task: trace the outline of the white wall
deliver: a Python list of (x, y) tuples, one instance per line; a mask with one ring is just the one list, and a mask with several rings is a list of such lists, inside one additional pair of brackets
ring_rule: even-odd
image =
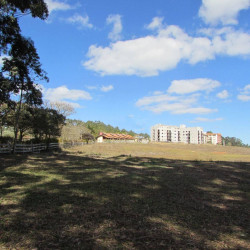
[(181, 127), (164, 125), (160, 124), (158, 124), (151, 127), (151, 141), (168, 142), (177, 142), (190, 143), (199, 144), (203, 143), (203, 137), (202, 139), (203, 129), (200, 127), (188, 127), (188, 128), (184, 125), (179, 126)]
[(102, 143), (103, 141), (103, 136), (99, 136), (97, 139), (98, 144), (99, 143)]

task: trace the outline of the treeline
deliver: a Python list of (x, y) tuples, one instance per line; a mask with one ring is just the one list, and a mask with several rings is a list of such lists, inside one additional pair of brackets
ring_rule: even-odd
[(15, 103), (13, 102), (11, 106), (6, 104), (0, 104), (0, 142), (5, 143), (9, 142), (10, 144), (13, 140), (13, 136), (3, 136), (4, 130), (12, 130), (14, 134), (14, 139), (19, 142), (22, 142), (24, 136), (28, 136), (31, 141), (36, 142), (46, 142), (55, 141), (56, 138), (61, 135), (61, 131), (66, 119), (64, 115), (60, 114), (57, 110), (50, 108), (42, 106), (37, 106), (29, 105), (26, 103), (21, 104), (21, 108), (19, 103)]
[[(127, 134), (134, 136), (139, 136), (145, 138), (149, 138), (149, 135), (146, 133), (140, 133), (138, 134), (131, 130), (121, 129), (119, 127), (115, 127), (108, 124), (108, 125), (100, 121), (89, 121), (85, 122), (80, 120), (72, 119), (67, 119), (66, 121), (66, 125), (63, 130), (62, 133), (62, 137), (66, 138), (69, 134), (70, 132), (72, 138), (78, 133), (88, 133), (92, 134), (95, 138), (100, 134), (100, 132), (112, 133)], [(63, 131), (66, 130), (68, 131)]]
[(228, 137), (222, 137), (223, 142), (224, 140), (224, 145), (229, 146), (233, 146), (246, 147), (250, 147), (250, 145), (248, 144), (244, 144), (241, 139), (234, 137), (230, 137), (226, 136)]

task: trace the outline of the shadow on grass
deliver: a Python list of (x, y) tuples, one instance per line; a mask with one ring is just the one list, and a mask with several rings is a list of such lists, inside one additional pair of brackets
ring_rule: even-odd
[(1, 201), (0, 246), (22, 249), (124, 249), (209, 248), (249, 248), (249, 224), (249, 163), (181, 161), (150, 158), (120, 156), (106, 159), (65, 154), (53, 155), (42, 155), (30, 156), (19, 165), (7, 167), (0, 172)]

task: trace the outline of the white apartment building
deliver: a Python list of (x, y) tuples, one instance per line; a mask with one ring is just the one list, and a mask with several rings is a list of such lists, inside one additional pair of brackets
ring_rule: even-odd
[(200, 127), (187, 127), (184, 125), (180, 125), (180, 127), (176, 126), (165, 125), (159, 124), (157, 124), (151, 127), (151, 141), (154, 142), (176, 142), (198, 144), (202, 144), (204, 143), (203, 138), (203, 129)]

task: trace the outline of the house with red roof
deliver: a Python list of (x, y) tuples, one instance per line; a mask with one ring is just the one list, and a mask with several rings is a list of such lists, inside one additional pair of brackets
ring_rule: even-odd
[(133, 136), (125, 134), (120, 134), (108, 133), (100, 132), (100, 134), (97, 138), (97, 142), (99, 143), (108, 142), (129, 142), (127, 143), (135, 142), (135, 138)]

